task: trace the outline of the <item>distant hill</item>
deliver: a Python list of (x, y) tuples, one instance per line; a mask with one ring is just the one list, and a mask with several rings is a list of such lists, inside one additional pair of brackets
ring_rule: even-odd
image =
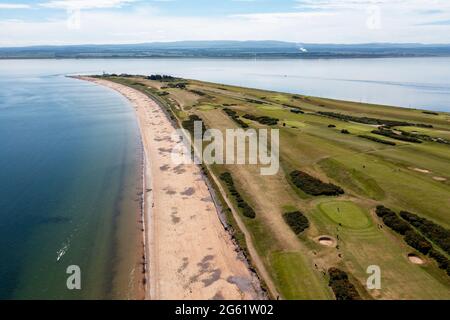
[(5, 48), (0, 48), (0, 59), (17, 58), (134, 58), (255, 58), (322, 58), (389, 57), (423, 57), (450, 56), (450, 44), (439, 45), (409, 44), (375, 43), (371, 44), (306, 44), (276, 41), (181, 41), (179, 42), (160, 42), (137, 44), (109, 45), (78, 45), (56, 46), (40, 46)]

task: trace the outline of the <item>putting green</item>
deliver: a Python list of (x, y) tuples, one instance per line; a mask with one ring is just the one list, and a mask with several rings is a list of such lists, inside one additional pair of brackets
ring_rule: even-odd
[(359, 229), (366, 228), (371, 226), (371, 222), (364, 210), (352, 202), (348, 201), (330, 201), (326, 202), (323, 202), (318, 205), (318, 208), (332, 220), (336, 223), (349, 228)]

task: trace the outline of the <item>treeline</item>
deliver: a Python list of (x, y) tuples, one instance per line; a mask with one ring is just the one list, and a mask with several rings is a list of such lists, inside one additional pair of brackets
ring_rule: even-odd
[(188, 119), (181, 122), (184, 129), (188, 130), (191, 134), (194, 134), (195, 122), (199, 122), (198, 121), (202, 122), (202, 134), (204, 134), (207, 129), (202, 119), (198, 116), (194, 114), (193, 115), (189, 115)]
[(390, 120), (374, 118), (366, 117), (360, 117), (343, 114), (332, 112), (319, 111), (318, 114), (325, 116), (339, 119), (345, 121), (349, 121), (373, 125), (383, 125), (388, 127), (401, 126), (414, 126), (428, 128), (432, 128), (432, 125), (411, 123), (404, 121)]
[(415, 231), (408, 223), (412, 225), (440, 246), (443, 245), (443, 249), (448, 252), (444, 247), (448, 249), (449, 231), (441, 227), (426, 219), (418, 217), (417, 215), (404, 211), (403, 210), (400, 214), (404, 221), (393, 211), (381, 205), (376, 207), (376, 213), (383, 221), (386, 225), (396, 232), (402, 235), (404, 240), (407, 244), (427, 256), (427, 254), (437, 262), (439, 268), (443, 269), (450, 276), (450, 260), (434, 249), (431, 243), (424, 237)]
[(296, 212), (289, 212), (284, 214), (283, 217), (284, 220), (297, 235), (301, 233), (309, 227), (309, 222), (307, 218), (304, 214), (299, 211), (294, 211)]
[(418, 143), (422, 143), (422, 141), (415, 137), (406, 135), (401, 135), (394, 132), (394, 131), (382, 128), (381, 128), (377, 130), (372, 130), (371, 133), (384, 136), (398, 140), (407, 142)]
[(405, 211), (401, 211), (400, 216), (416, 228), (423, 234), (449, 254), (450, 254), (450, 231), (435, 223), (425, 218), (419, 217), (418, 215)]
[(248, 218), (253, 219), (256, 217), (256, 214), (252, 207), (245, 201), (237, 190), (236, 190), (232, 176), (229, 172), (225, 172), (220, 175), (220, 179), (225, 182), (227, 186), (230, 193), (234, 198), (243, 215)]
[(255, 121), (261, 124), (270, 126), (277, 125), (279, 121), (279, 119), (266, 116), (256, 116), (249, 114), (245, 114), (243, 117), (250, 120)]
[(394, 146), (397, 144), (394, 142), (385, 140), (375, 137), (367, 135), (358, 135), (358, 137), (370, 140), (376, 142), (388, 145)]
[(161, 75), (155, 74), (157, 75), (151, 75), (146, 78), (150, 80), (163, 81), (171, 81), (176, 79), (178, 79), (172, 76), (166, 75)]
[(249, 127), (248, 124), (241, 120), (238, 115), (237, 112), (228, 108), (224, 108), (223, 111), (235, 122), (241, 127), (245, 129)]
[(331, 183), (325, 183), (318, 179), (304, 172), (297, 170), (290, 173), (290, 177), (294, 185), (306, 193), (315, 196), (325, 195), (330, 196), (335, 196), (339, 195), (344, 194), (344, 190), (342, 188)]
[(337, 268), (333, 267), (328, 270), (329, 277), (330, 277), (329, 281), (329, 285), (332, 289), (336, 297), (336, 300), (362, 300), (358, 292), (355, 287), (349, 280), (347, 273)]
[(250, 103), (259, 104), (265, 104), (265, 102), (263, 101), (253, 99), (247, 98), (245, 100)]

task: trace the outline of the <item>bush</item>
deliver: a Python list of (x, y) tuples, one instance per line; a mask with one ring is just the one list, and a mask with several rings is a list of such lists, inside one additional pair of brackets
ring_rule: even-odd
[(408, 230), (410, 231), (406, 231), (404, 238), (404, 239), (406, 243), (420, 252), (426, 255), (432, 248), (432, 246), (430, 242), (426, 240), (423, 236), (420, 235), (416, 232), (412, 230)]
[(220, 179), (225, 182), (231, 195), (233, 196), (239, 208), (244, 216), (248, 218), (253, 219), (256, 217), (256, 214), (252, 207), (245, 201), (237, 190), (236, 190), (232, 176), (229, 172), (225, 172), (220, 175)]
[(337, 268), (333, 268), (328, 269), (328, 273), (330, 277), (329, 285), (332, 289), (336, 297), (336, 300), (362, 300), (354, 285), (349, 281), (348, 276), (345, 272)]
[(446, 252), (450, 255), (450, 231), (435, 223), (427, 219), (418, 216), (418, 215), (405, 211), (401, 211), (400, 214), (401, 217), (415, 227), (424, 235), (439, 246)]
[(279, 121), (279, 119), (274, 118), (266, 116), (259, 116), (259, 117), (249, 114), (245, 114), (243, 117), (250, 120), (255, 121), (261, 124), (266, 125), (272, 126), (273, 125), (277, 125)]
[(371, 133), (384, 136), (398, 140), (407, 142), (418, 143), (422, 143), (422, 141), (415, 137), (410, 136), (406, 135), (400, 135), (396, 133), (391, 130), (383, 129), (378, 129), (380, 130), (375, 130), (371, 131)]
[(294, 212), (289, 212), (284, 214), (283, 217), (285, 221), (291, 228), (294, 232), (295, 234), (299, 234), (301, 233), (309, 227), (309, 222), (306, 216), (304, 216), (300, 211), (296, 211)]
[(450, 261), (443, 255), (434, 249), (432, 249), (431, 251), (430, 249), (429, 256), (432, 258), (437, 262), (439, 268), (444, 270), (447, 271), (450, 267)]
[(346, 134), (350, 134), (350, 133), (347, 129), (343, 129), (342, 128), (341, 133)]
[(339, 119), (345, 121), (349, 121), (373, 125), (383, 125), (391, 127), (398, 126), (413, 126), (431, 128), (434, 126), (423, 124), (416, 124), (403, 121), (390, 120), (374, 118), (366, 117), (359, 117), (343, 114), (331, 112), (319, 111), (318, 114), (329, 117)]
[(370, 140), (376, 142), (388, 145), (394, 146), (397, 144), (394, 142), (388, 141), (371, 136), (365, 135), (358, 135), (358, 137)]
[(331, 124), (327, 126), (329, 127), (327, 128), (334, 128), (337, 126), (333, 124)]
[(224, 108), (223, 110), (233, 121), (237, 123), (240, 127), (245, 129), (249, 127), (248, 124), (247, 124), (240, 119), (236, 111), (232, 110), (228, 108)]
[(330, 183), (325, 183), (318, 179), (304, 172), (296, 170), (290, 173), (291, 179), (295, 186), (302, 190), (306, 193), (314, 196), (325, 195), (332, 196), (344, 194), (344, 190), (340, 187)]
[(398, 215), (393, 211), (388, 208), (385, 207), (380, 205), (376, 209), (376, 213), (378, 217), (382, 218), (383, 221), (385, 225), (386, 225), (393, 230), (402, 235), (405, 235), (406, 231), (411, 231), (412, 229), (408, 224), (398, 217)]
[(189, 118), (186, 120), (182, 121), (182, 125), (184, 129), (188, 130), (191, 134), (194, 134), (195, 122), (197, 121), (201, 121), (202, 123), (202, 134), (204, 134), (207, 129), (204, 123), (201, 118), (196, 115), (189, 115)]
[(290, 111), (291, 113), (298, 114), (304, 114), (304, 112), (302, 110), (294, 108), (291, 108)]

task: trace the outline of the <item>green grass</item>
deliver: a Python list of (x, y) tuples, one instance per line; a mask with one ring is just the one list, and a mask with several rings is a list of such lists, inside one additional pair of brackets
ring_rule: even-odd
[(349, 201), (326, 201), (319, 204), (318, 207), (320, 211), (329, 217), (333, 222), (338, 224), (344, 227), (357, 229), (361, 229), (369, 227), (373, 224), (372, 223), (365, 212), (357, 205)]
[(322, 290), (318, 291), (313, 289), (317, 287), (325, 287), (327, 286), (325, 277), (321, 279), (311, 274), (314, 272), (302, 256), (302, 255), (296, 252), (273, 252), (270, 257), (270, 262), (274, 272), (274, 279), (285, 299), (292, 300), (320, 300), (331, 299), (333, 296), (331, 292)]

